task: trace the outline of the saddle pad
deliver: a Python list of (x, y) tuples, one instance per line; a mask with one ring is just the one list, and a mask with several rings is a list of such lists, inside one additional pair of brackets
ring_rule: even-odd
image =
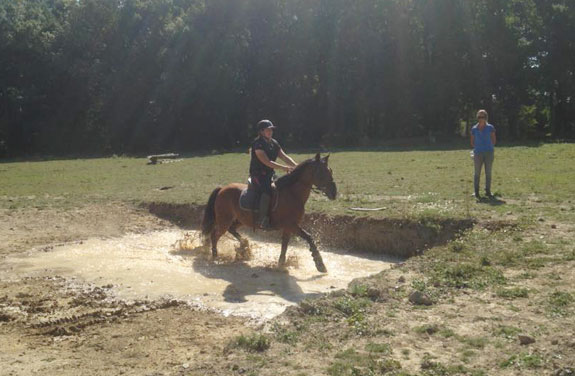
[[(239, 205), (242, 210), (257, 212), (259, 211), (259, 195), (258, 191), (254, 189), (247, 188), (241, 191), (239, 201)], [(274, 190), (271, 200), (271, 207), (270, 211), (276, 211), (279, 201), (279, 192), (276, 190)]]
[(244, 210), (257, 212), (259, 208), (258, 201), (259, 195), (257, 191), (253, 189), (247, 189), (242, 190), (239, 200), (239, 204), (240, 208)]

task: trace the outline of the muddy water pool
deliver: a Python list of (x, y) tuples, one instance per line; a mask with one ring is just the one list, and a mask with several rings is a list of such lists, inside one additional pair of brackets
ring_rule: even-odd
[(28, 276), (61, 276), (77, 283), (100, 285), (112, 285), (111, 291), (116, 299), (129, 300), (170, 298), (185, 301), (192, 305), (215, 310), (225, 315), (240, 315), (266, 320), (283, 312), (287, 306), (295, 304), (306, 298), (346, 287), (353, 279), (378, 273), (399, 261), (382, 255), (351, 253), (340, 250), (320, 248), (328, 273), (324, 274), (316, 271), (307, 243), (292, 241), (288, 250), (288, 260), (286, 269), (276, 267), (281, 245), (272, 242), (251, 240), (251, 256), (249, 260), (235, 261), (235, 248), (238, 242), (231, 237), (224, 237), (219, 244), (220, 253), (217, 261), (212, 261), (209, 252), (201, 246), (199, 235), (195, 232), (171, 229), (143, 234), (132, 234), (117, 238), (95, 238), (80, 242), (33, 250), (23, 257), (6, 259), (2, 268), (3, 278), (20, 278)]

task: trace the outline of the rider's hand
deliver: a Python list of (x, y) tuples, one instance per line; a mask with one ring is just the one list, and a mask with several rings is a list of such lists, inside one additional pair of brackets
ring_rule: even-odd
[(290, 173), (294, 170), (293, 169), (292, 167), (287, 167), (283, 170), (285, 170), (285, 172), (289, 174)]

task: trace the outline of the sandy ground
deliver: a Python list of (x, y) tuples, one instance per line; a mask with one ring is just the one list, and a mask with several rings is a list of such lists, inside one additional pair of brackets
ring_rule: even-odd
[[(406, 301), (412, 284), (419, 277), (413, 268), (399, 265), (364, 282), (375, 293), (372, 305), (365, 309), (369, 333), (360, 332), (350, 317), (333, 312), (334, 297), (347, 295), (336, 288), (330, 296), (290, 308), (280, 317), (264, 324), (250, 317), (227, 315), (196, 307), (185, 300), (168, 296), (121, 296), (118, 291), (119, 281), (93, 280), (86, 284), (86, 276), (54, 271), (59, 258), (46, 257), (62, 253), (68, 247), (77, 248), (97, 242), (105, 243), (126, 236), (141, 239), (151, 233), (177, 231), (172, 225), (151, 215), (146, 211), (119, 204), (92, 205), (70, 210), (45, 210), (25, 209), (0, 213), (0, 375), (297, 375), (352, 374), (350, 369), (334, 369), (346, 349), (362, 349), (375, 343), (389, 346), (388, 356), (401, 362), (402, 369), (409, 374), (470, 374), (475, 369), (487, 370), (488, 375), (543, 375), (566, 376), (575, 368), (575, 323), (572, 316), (552, 317), (541, 310), (548, 293), (536, 294), (547, 284), (556, 282), (548, 276), (557, 276), (557, 283), (551, 290), (575, 285), (574, 261), (539, 269), (533, 278), (522, 280), (533, 293), (533, 298), (510, 301), (496, 298), (492, 292), (457, 291), (431, 308), (413, 306)], [(239, 335), (256, 333), (266, 333), (275, 338), (269, 350), (263, 354), (243, 351), (229, 346)], [(22, 260), (33, 254), (37, 256), (34, 273), (14, 274), (14, 259)], [(542, 364), (532, 367), (519, 364), (502, 368), (501, 361), (509, 358), (518, 353), (520, 359), (542, 359)], [(466, 371), (441, 371), (434, 362), (466, 365)], [(525, 334), (536, 340), (532, 345), (520, 345), (517, 334)], [(519, 331), (502, 337), (498, 332), (503, 327), (511, 327)], [(567, 240), (575, 238), (572, 226), (564, 229)], [(438, 332), (417, 329), (427, 325), (436, 327)], [(377, 374), (387, 374), (386, 363), (382, 363)], [(297, 333), (297, 342), (289, 342), (292, 333)], [(369, 374), (361, 366), (355, 374)], [(315, 310), (328, 312), (314, 317)]]
[[(250, 332), (301, 300), (346, 287), (353, 278), (371, 275), (389, 267), (393, 261), (384, 257), (358, 257), (342, 253), (323, 253), (326, 266), (339, 272), (330, 274), (317, 273), (306, 246), (297, 242), (290, 246), (287, 268), (280, 270), (275, 266), (280, 244), (251, 240), (250, 260), (236, 261), (232, 239), (223, 239), (220, 248), (220, 261), (213, 263), (205, 249), (200, 248), (198, 233), (179, 229), (143, 210), (116, 204), (100, 206), (94, 205), (68, 211), (25, 209), (0, 213), (5, 220), (0, 222), (0, 238), (5, 239), (0, 247), (0, 362), (2, 375), (55, 374), (71, 375), (128, 374), (221, 374), (222, 368), (213, 364), (234, 356), (226, 353), (226, 346), (239, 335)], [(243, 373), (241, 366), (234, 370)]]
[[(56, 275), (19, 278), (9, 278), (3, 273), (0, 283), (0, 375), (24, 375), (43, 374), (47, 375), (174, 374), (187, 371), (191, 364), (201, 368), (200, 358), (209, 365), (210, 354), (221, 353), (228, 339), (247, 330), (246, 319), (227, 317), (201, 310), (195, 310), (174, 300), (135, 300), (127, 302), (109, 296), (110, 285), (90, 286), (83, 284), (76, 286), (67, 279)], [(127, 233), (142, 234), (172, 227), (169, 223), (158, 219), (145, 211), (115, 204), (105, 206), (93, 205), (68, 211), (25, 209), (1, 213), (0, 230), (0, 255), (2, 264), (6, 266), (6, 256), (20, 256), (32, 249), (38, 252), (47, 251), (67, 243), (84, 241), (91, 238), (113, 238)]]

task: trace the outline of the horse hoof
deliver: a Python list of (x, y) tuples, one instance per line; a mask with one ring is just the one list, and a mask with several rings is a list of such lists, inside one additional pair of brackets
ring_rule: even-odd
[(327, 273), (327, 269), (323, 263), (323, 262), (319, 261), (321, 262), (316, 262), (316, 267), (319, 272), (323, 273)]

